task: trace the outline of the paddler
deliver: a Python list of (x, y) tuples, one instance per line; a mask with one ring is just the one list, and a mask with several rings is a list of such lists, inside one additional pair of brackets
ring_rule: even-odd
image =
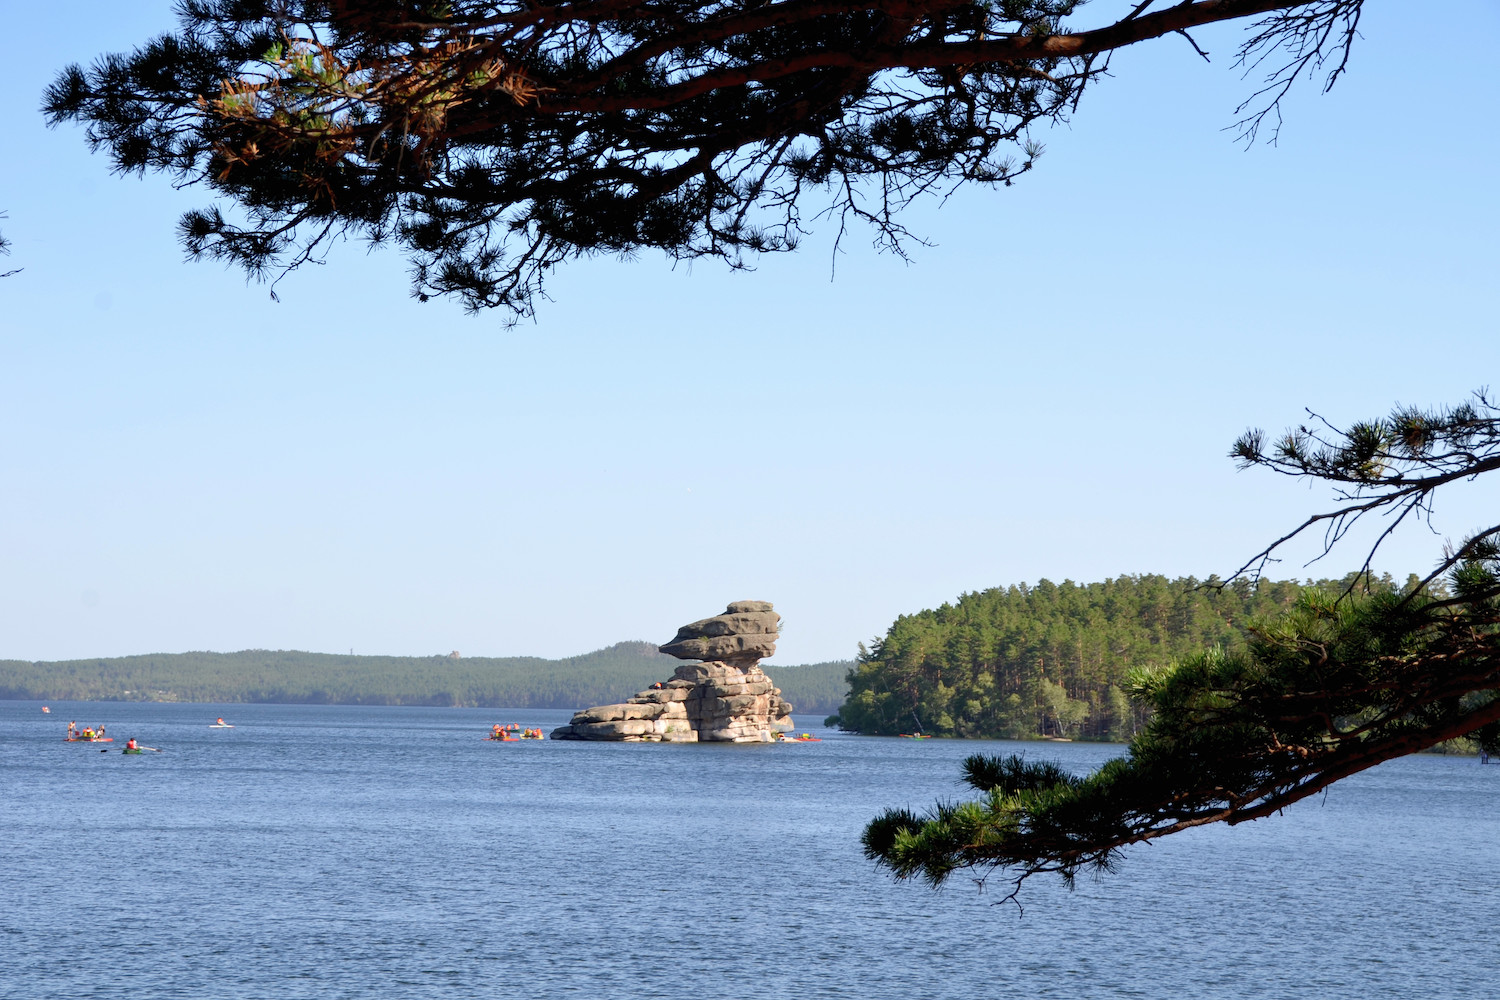
[(125, 749), (134, 751), (138, 748), (136, 739), (132, 737), (128, 739)]
[(492, 729), (492, 739), (503, 739), (501, 724), (496, 723)]
[(71, 740), (76, 738), (77, 732), (76, 721), (70, 721), (68, 725), (67, 738)]
[(217, 725), (221, 726), (225, 726), (223, 717), (217, 717)]

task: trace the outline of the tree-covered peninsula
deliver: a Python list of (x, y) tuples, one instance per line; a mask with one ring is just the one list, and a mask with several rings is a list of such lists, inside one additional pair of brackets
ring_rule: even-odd
[[(61, 700), (461, 706), (574, 709), (587, 705), (619, 701), (671, 673), (679, 663), (649, 642), (623, 642), (582, 656), (553, 660), (534, 657), (364, 656), (286, 651), (192, 652), (50, 662), (0, 661), (0, 698)], [(844, 677), (851, 665), (850, 660), (800, 666), (768, 667), (766, 671), (798, 712), (822, 715), (836, 708), (846, 692)]]
[[(1357, 574), (1340, 590), (1309, 589), (1288, 612), (1255, 622), (1243, 649), (1209, 647), (1166, 668), (1138, 675), (1132, 691), (1151, 712), (1150, 721), (1132, 738), (1126, 754), (1081, 777), (1051, 762), (975, 754), (964, 762), (964, 779), (980, 796), (962, 803), (941, 802), (924, 814), (892, 807), (867, 825), (863, 838), (866, 854), (901, 878), (921, 877), (936, 886), (960, 870), (1008, 871), (1017, 890), (1030, 875), (1053, 871), (1070, 883), (1081, 870), (1113, 871), (1125, 847), (1211, 824), (1239, 824), (1279, 814), (1288, 806), (1381, 763), (1464, 738), (1485, 754), (1500, 754), (1500, 523), (1444, 545), (1442, 557), (1426, 578), (1410, 577), (1402, 588)], [(1276, 437), (1254, 428), (1238, 438), (1229, 454), (1242, 466), (1333, 486), (1334, 502), (1252, 556), (1239, 572), (1254, 580), (1287, 542), (1316, 529), (1326, 556), (1368, 515), (1385, 520), (1363, 560), (1366, 571), (1379, 548), (1408, 517), (1431, 526), (1436, 491), (1500, 469), (1500, 404), (1483, 389), (1456, 406), (1421, 408), (1397, 404), (1386, 416), (1339, 426), (1314, 413)], [(917, 670), (909, 670), (912, 702), (918, 700)]]
[[(1046, 737), (1127, 741), (1145, 721), (1144, 710), (1127, 696), (1132, 670), (1165, 666), (1209, 648), (1240, 650), (1246, 646), (1248, 624), (1289, 610), (1307, 587), (1342, 591), (1355, 581), (1236, 581), (1223, 587), (1217, 579), (1169, 578), (1158, 575), (1125, 575), (1099, 583), (1021, 584), (964, 594), (954, 603), (898, 618), (883, 637), (862, 652), (849, 676), (850, 694), (835, 718), (842, 729), (870, 734), (925, 733), (944, 736), (1021, 739)], [(1361, 592), (1392, 592), (1398, 585), (1388, 575), (1361, 581)]]

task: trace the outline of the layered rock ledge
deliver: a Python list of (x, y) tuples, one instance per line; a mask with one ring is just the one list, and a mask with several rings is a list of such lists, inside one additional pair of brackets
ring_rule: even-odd
[(768, 601), (741, 601), (730, 604), (724, 614), (685, 625), (661, 651), (680, 658), (705, 661), (680, 665), (671, 678), (633, 696), (624, 703), (593, 707), (576, 713), (569, 724), (552, 731), (551, 739), (621, 741), (702, 742), (773, 742), (777, 733), (792, 730), (791, 707), (758, 664), (760, 659), (774, 654), (780, 619)]

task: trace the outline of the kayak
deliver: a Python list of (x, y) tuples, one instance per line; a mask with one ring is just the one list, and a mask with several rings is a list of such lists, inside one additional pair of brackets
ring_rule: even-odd
[(899, 734), (899, 736), (903, 738), (920, 739), (929, 739), (934, 738), (930, 735), (926, 734)]
[(121, 750), (121, 754), (143, 754), (144, 750), (139, 748), (135, 749), (125, 748)]
[(84, 742), (88, 743), (113, 742), (113, 737), (73, 737), (65, 738), (65, 742)]
[(486, 741), (497, 742), (520, 742), (522, 738), (509, 736), (490, 736), (482, 738)]
[(217, 723), (213, 724), (209, 724), (207, 728), (235, 728), (234, 724), (224, 724)]

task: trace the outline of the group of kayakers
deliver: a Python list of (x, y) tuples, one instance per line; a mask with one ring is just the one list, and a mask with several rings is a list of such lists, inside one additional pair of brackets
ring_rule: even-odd
[[(80, 729), (75, 721), (69, 721), (66, 741), (108, 742), (113, 739), (106, 736), (106, 727), (102, 725), (96, 727), (86, 726)], [(126, 742), (123, 749), (128, 752), (138, 752), (142, 749), (138, 744), (135, 737), (131, 737)]]
[(518, 724), (497, 724), (493, 726), (490, 734), (486, 739), (498, 741), (509, 741), (523, 739), (545, 739), (545, 732), (540, 728), (523, 728)]

